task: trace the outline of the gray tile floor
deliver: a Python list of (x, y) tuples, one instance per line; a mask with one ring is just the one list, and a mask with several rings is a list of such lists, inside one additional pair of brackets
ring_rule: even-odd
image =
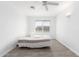
[(37, 49), (25, 48), (21, 48), (17, 47), (15, 48), (4, 56), (5, 57), (79, 57), (71, 51), (60, 43), (56, 40), (54, 40), (53, 39), (51, 48), (43, 48)]

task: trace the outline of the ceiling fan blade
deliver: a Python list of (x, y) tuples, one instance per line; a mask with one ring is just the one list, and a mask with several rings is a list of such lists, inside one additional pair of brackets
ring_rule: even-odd
[(48, 5), (59, 5), (59, 3), (53, 2), (47, 2)]

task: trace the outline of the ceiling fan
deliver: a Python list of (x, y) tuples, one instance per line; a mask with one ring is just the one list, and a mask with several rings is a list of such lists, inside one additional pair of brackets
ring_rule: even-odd
[(42, 5), (46, 7), (45, 8), (48, 12), (48, 5), (58, 6), (60, 4), (58, 2), (54, 2), (53, 0), (53, 2), (49, 1), (42, 1)]

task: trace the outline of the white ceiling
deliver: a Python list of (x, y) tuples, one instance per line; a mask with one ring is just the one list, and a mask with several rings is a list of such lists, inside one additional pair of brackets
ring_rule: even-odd
[[(45, 15), (48, 14), (49, 16), (50, 12), (52, 14), (56, 12), (56, 8), (59, 6), (49, 5), (48, 6), (48, 11), (44, 8), (46, 7), (42, 5), (42, 1), (28, 1), (22, 2), (23, 1), (19, 2), (14, 2), (13, 4), (20, 10), (24, 10), (25, 11), (24, 14), (25, 12), (28, 13), (29, 11), (29, 14), (33, 13), (37, 15), (38, 14), (44, 15), (43, 14)], [(29, 8), (32, 6), (36, 7), (34, 8), (36, 9)], [(53, 2), (53, 1), (52, 0), (52, 2)], [(55, 2), (55, 1), (54, 0), (54, 2)]]
[[(44, 7), (42, 1), (29, 1), (21, 2), (23, 1), (19, 2), (14, 2), (15, 5), (19, 7), (28, 8), (26, 9), (31, 9), (30, 6), (34, 6), (35, 8), (36, 9), (41, 10), (39, 9), (44, 10), (45, 10), (45, 5)], [(48, 5), (49, 10), (51, 10), (55, 9), (57, 6), (53, 5)], [(56, 1), (51, 1), (54, 2)], [(51, 9), (51, 8), (52, 8), (53, 9)]]
[[(48, 5), (48, 11), (44, 8), (46, 7), (42, 5), (42, 1), (6, 1), (8, 2), (4, 1), (6, 2), (0, 2), (0, 5), (4, 5), (8, 6), (6, 5), (13, 7), (14, 8), (19, 12), (23, 14), (30, 15), (48, 15), (55, 14), (57, 12), (56, 9), (58, 6), (50, 5)], [(36, 8), (34, 9), (30, 8), (30, 6), (34, 6)], [(56, 2), (57, 1), (50, 1), (52, 2)], [(60, 3), (60, 1), (59, 1), (56, 3)]]

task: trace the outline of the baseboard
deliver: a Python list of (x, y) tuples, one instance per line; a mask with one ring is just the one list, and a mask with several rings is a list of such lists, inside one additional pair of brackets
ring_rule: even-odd
[(58, 40), (59, 42), (70, 50), (78, 56), (79, 56), (79, 53), (70, 47), (64, 43), (62, 41)]
[(16, 47), (16, 42), (11, 43), (10, 41), (11, 44), (9, 44), (1, 51), (0, 56), (1, 57), (2, 57), (8, 53), (10, 51)]
[(0, 55), (0, 57), (2, 57), (10, 51), (16, 47), (11, 47), (9, 48)]

